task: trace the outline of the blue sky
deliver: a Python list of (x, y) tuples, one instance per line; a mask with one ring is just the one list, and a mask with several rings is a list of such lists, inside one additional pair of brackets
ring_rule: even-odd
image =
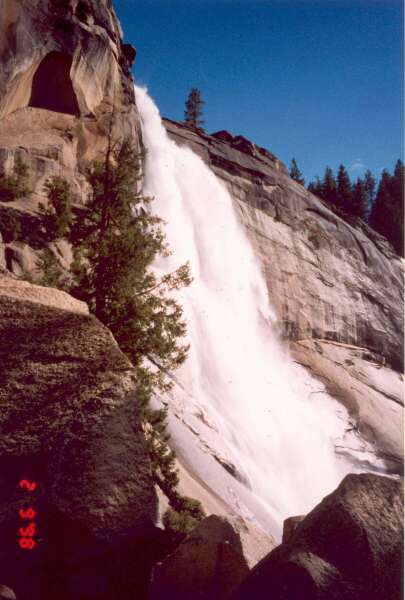
[(134, 68), (136, 83), (146, 84), (163, 115), (175, 120), (183, 120), (184, 102), (191, 87), (199, 87), (205, 100), (205, 128), (209, 133), (222, 129), (242, 135), (272, 151), (288, 165), (294, 156), (307, 180), (322, 174), (326, 165), (336, 169), (342, 161), (350, 170), (353, 179), (369, 168), (377, 175), (385, 166), (391, 170), (396, 159), (403, 156), (403, 31), (402, 1), (396, 0), (115, 0), (114, 4), (124, 30), (126, 40), (136, 46), (138, 53)]

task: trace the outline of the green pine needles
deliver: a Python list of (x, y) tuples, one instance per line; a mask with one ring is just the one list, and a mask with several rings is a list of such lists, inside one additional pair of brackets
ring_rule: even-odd
[(200, 90), (197, 88), (192, 88), (186, 101), (185, 106), (184, 120), (184, 124), (189, 127), (195, 129), (201, 128), (205, 121), (202, 118), (203, 110), (203, 106), (205, 103), (202, 98)]
[(18, 155), (15, 161), (12, 175), (5, 175), (4, 173), (0, 173), (0, 201), (5, 202), (12, 201), (27, 195), (31, 192), (28, 185), (28, 167)]
[[(150, 267), (157, 256), (168, 256), (170, 252), (162, 228), (162, 220), (150, 211), (151, 198), (145, 198), (139, 190), (142, 156), (138, 155), (128, 141), (124, 141), (118, 148), (109, 150), (105, 162), (92, 162), (87, 171), (91, 192), (85, 206), (77, 205), (68, 183), (59, 177), (47, 182), (48, 207), (42, 209), (50, 240), (65, 236), (72, 244), (74, 258), (70, 275), (65, 279), (64, 288), (77, 298), (86, 302), (94, 315), (111, 330), (122, 351), (128, 356), (135, 368), (137, 377), (137, 396), (141, 405), (143, 425), (151, 459), (154, 480), (167, 496), (174, 511), (188, 511), (189, 504), (177, 493), (178, 478), (175, 462), (175, 454), (168, 446), (167, 413), (165, 409), (154, 410), (150, 405), (151, 396), (157, 392), (167, 392), (173, 384), (169, 374), (180, 366), (186, 358), (189, 347), (184, 342), (186, 327), (181, 307), (174, 297), (173, 291), (191, 283), (189, 264), (184, 264), (168, 275), (158, 278)], [(47, 253), (42, 258), (41, 265), (46, 281), (55, 282), (55, 263)], [(192, 518), (203, 513), (199, 503), (197, 507), (192, 503)], [(61, 269), (59, 282), (63, 281)]]

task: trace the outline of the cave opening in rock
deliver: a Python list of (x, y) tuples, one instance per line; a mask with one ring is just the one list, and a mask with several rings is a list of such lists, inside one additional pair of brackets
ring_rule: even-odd
[(80, 114), (79, 106), (70, 75), (72, 63), (72, 57), (66, 54), (54, 51), (48, 54), (42, 61), (36, 71), (33, 79), (31, 96), (29, 106), (33, 107), (46, 109), (57, 112), (71, 114), (76, 116)]

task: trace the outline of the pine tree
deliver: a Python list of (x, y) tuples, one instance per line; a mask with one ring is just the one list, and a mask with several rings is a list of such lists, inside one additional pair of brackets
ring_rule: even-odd
[(317, 176), (316, 175), (315, 181), (310, 182), (307, 187), (308, 191), (320, 198), (323, 198), (323, 187), (319, 177)]
[(51, 239), (64, 237), (69, 233), (72, 220), (72, 204), (74, 200), (69, 184), (63, 177), (54, 177), (53, 179), (46, 182), (44, 187), (48, 198), (48, 206), (45, 207), (41, 202), (38, 207), (44, 218), (46, 228)]
[(61, 266), (55, 255), (50, 248), (46, 247), (39, 252), (37, 261), (36, 262), (37, 271), (42, 275), (36, 282), (43, 286), (58, 288), (60, 289), (64, 287), (62, 283), (62, 278), (64, 274)]
[(334, 205), (338, 204), (337, 203), (337, 185), (335, 177), (333, 171), (328, 165), (325, 170), (324, 177), (322, 183), (322, 198), (326, 201)]
[[(154, 410), (150, 405), (151, 396), (157, 391), (166, 392), (172, 387), (172, 381), (168, 375), (182, 364), (187, 356), (188, 346), (182, 342), (186, 329), (182, 309), (173, 296), (172, 291), (188, 285), (191, 281), (188, 264), (183, 265), (173, 272), (158, 279), (150, 267), (157, 256), (167, 256), (169, 252), (161, 226), (162, 220), (150, 212), (151, 199), (136, 191), (140, 177), (141, 158), (126, 140), (116, 151), (110, 150), (105, 161), (91, 164), (86, 175), (92, 191), (88, 201), (78, 214), (57, 209), (66, 206), (65, 195), (71, 193), (66, 182), (62, 185), (58, 178), (48, 183), (47, 188), (49, 203), (48, 214), (49, 234), (55, 236), (62, 226), (73, 246), (74, 260), (71, 269), (73, 280), (68, 291), (75, 297), (88, 303), (90, 309), (112, 332), (122, 351), (128, 356), (135, 368), (137, 384), (137, 397), (141, 407), (141, 415), (150, 456), (154, 480), (168, 497), (173, 510), (185, 513), (190, 506), (177, 491), (178, 477), (175, 465), (175, 453), (168, 447), (167, 413), (165, 409)], [(193, 516), (197, 511), (192, 504)]]
[(180, 366), (185, 359), (188, 347), (178, 342), (185, 334), (186, 327), (183, 321), (181, 308), (168, 292), (189, 284), (191, 280), (188, 265), (181, 266), (174, 272), (158, 280), (150, 268), (155, 258), (169, 253), (161, 226), (162, 220), (149, 211), (150, 199), (135, 191), (140, 177), (140, 160), (128, 142), (124, 142), (110, 162), (93, 164), (88, 174), (88, 179), (92, 189), (92, 194), (80, 219), (75, 220), (71, 233), (75, 258), (72, 270), (76, 280), (75, 295), (86, 301), (96, 316), (111, 329), (121, 348), (130, 358), (135, 367), (143, 365), (145, 357), (154, 364), (159, 366), (159, 383), (163, 372)]
[(376, 181), (369, 168), (365, 173), (363, 181), (364, 181), (364, 185), (366, 193), (367, 203), (367, 215), (369, 215), (375, 198)]
[(367, 211), (367, 194), (365, 182), (359, 177), (353, 187), (352, 198), (352, 202), (350, 212), (353, 216), (358, 217), (364, 220), (366, 219)]
[(202, 99), (200, 90), (197, 88), (192, 88), (190, 92), (187, 100), (185, 104), (186, 108), (184, 118), (184, 122), (186, 126), (196, 129), (201, 127), (204, 123), (204, 120), (202, 120), (202, 107), (205, 103)]
[(28, 185), (29, 175), (27, 166), (17, 154), (17, 156), (14, 165), (13, 174), (8, 176), (0, 172), (0, 200), (4, 202), (7, 201), (11, 201), (29, 194), (30, 193), (30, 189)]
[(304, 186), (305, 182), (305, 181), (299, 169), (296, 161), (294, 157), (291, 162), (290, 173), (290, 177), (295, 181)]
[(352, 187), (350, 179), (347, 171), (342, 163), (339, 167), (337, 177), (337, 206), (350, 215), (352, 200)]
[(369, 221), (370, 226), (389, 240), (398, 254), (404, 256), (404, 212), (403, 195), (404, 173), (404, 166), (400, 160), (396, 164), (393, 177), (387, 170), (383, 171), (378, 188), (377, 195), (370, 214)]
[(395, 165), (392, 186), (393, 184), (393, 194), (395, 198), (398, 205), (403, 205), (404, 195), (404, 178), (405, 170), (402, 162), (399, 158)]
[(390, 225), (388, 221), (388, 214), (393, 204), (393, 200), (391, 196), (391, 176), (387, 170), (385, 169), (382, 173), (374, 203), (369, 218), (369, 224), (377, 231), (388, 238), (390, 231)]

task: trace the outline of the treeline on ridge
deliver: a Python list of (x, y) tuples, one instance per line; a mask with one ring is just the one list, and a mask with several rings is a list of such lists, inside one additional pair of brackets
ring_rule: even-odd
[[(404, 206), (403, 202), (404, 190), (404, 165), (400, 159), (396, 163), (392, 175), (387, 169), (383, 170), (378, 183), (370, 170), (366, 171), (363, 177), (359, 177), (352, 183), (348, 172), (344, 165), (340, 165), (336, 175), (328, 165), (321, 180), (318, 176), (306, 186), (308, 190), (330, 205), (333, 210), (347, 220), (361, 219), (367, 223), (376, 231), (387, 238), (399, 255), (404, 256)], [(297, 165), (296, 159), (292, 159), (290, 170), (290, 177), (302, 185), (306, 185), (304, 179)]]

